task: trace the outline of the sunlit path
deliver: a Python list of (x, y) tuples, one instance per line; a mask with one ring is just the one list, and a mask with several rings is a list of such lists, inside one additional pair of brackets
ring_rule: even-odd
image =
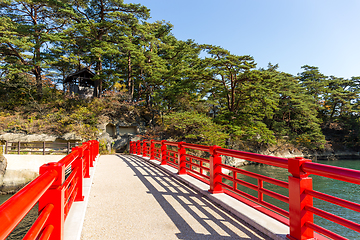
[(100, 157), (97, 167), (91, 191), (82, 234), (82, 239), (209, 239), (268, 239), (267, 237), (249, 227), (209, 201), (201, 195), (172, 177), (162, 170), (135, 156), (121, 155), (108, 155)]

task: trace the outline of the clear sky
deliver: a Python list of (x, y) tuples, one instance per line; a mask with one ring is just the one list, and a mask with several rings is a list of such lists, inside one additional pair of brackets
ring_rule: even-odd
[(266, 68), (269, 62), (273, 64), (279, 64), (279, 70), (295, 75), (301, 71), (301, 66), (305, 65), (318, 66), (321, 73), (330, 76), (349, 78), (360, 75), (360, 0), (215, 0), (125, 0), (126, 3), (139, 3), (151, 9), (151, 21), (164, 20), (174, 25), (172, 32), (177, 39), (182, 40), (192, 39), (199, 44), (210, 44), (220, 46), (237, 55), (250, 55), (254, 57), (258, 67)]

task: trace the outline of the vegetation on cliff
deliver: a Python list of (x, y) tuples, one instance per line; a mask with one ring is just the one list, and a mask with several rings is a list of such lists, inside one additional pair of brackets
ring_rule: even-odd
[[(344, 145), (357, 148), (360, 143), (359, 135), (360, 125), (358, 114), (360, 86), (358, 77), (347, 79), (323, 75), (317, 67), (305, 65), (297, 76), (278, 71), (278, 66), (270, 64), (266, 69), (257, 69), (255, 59), (250, 56), (237, 56), (218, 46), (199, 44), (191, 40), (183, 41), (176, 39), (172, 34), (172, 24), (162, 21), (149, 23), (150, 10), (138, 4), (126, 4), (121, 0), (96, 1), (92, 0), (74, 1), (54, 1), (36, 0), (18, 1), (9, 0), (0, 2), (0, 132), (44, 133), (59, 134), (71, 131), (79, 134), (85, 138), (94, 138), (99, 134), (96, 126), (103, 116), (118, 118), (124, 115), (139, 122), (143, 122), (148, 128), (148, 137), (169, 137), (190, 142), (234, 146), (248, 145), (262, 147), (285, 140), (297, 146), (313, 149), (323, 149), (326, 142), (324, 133), (329, 133)], [(88, 99), (68, 95), (63, 83), (67, 75), (85, 67), (96, 73), (94, 80), (94, 98)]]

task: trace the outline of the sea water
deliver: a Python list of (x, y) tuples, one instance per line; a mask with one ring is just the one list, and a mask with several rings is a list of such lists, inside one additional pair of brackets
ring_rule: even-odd
[[(309, 176), (313, 178), (313, 189), (323, 193), (360, 204), (360, 185), (353, 184), (331, 179), (313, 175)], [(360, 223), (360, 213), (320, 200), (314, 198), (314, 206), (328, 212), (355, 222)], [(240, 167), (245, 170), (288, 182), (288, 178), (289, 174), (286, 169), (271, 166), (261, 165), (247, 165), (247, 166)], [(349, 239), (360, 239), (360, 233), (354, 231), (320, 217), (314, 215), (314, 223), (343, 236)], [(360, 170), (360, 159), (358, 160), (348, 160), (326, 161), (317, 161), (317, 163)], [(263, 182), (265, 188), (281, 194), (288, 197), (288, 190), (274, 185)], [(264, 200), (288, 211), (288, 204), (264, 195)], [(238, 174), (238, 178), (240, 179), (257, 185), (257, 180), (253, 178)], [(238, 189), (257, 197), (257, 192), (242, 187)]]
[[(38, 210), (37, 203), (29, 212), (25, 217), (19, 224), (6, 239), (7, 240), (23, 239), (27, 232), (30, 228), (37, 218), (38, 214)], [(12, 195), (0, 195), (0, 204), (4, 203), (5, 201), (9, 199)]]

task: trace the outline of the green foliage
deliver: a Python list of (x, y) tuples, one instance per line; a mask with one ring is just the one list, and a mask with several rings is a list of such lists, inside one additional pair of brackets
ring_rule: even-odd
[[(0, 2), (0, 130), (25, 133), (44, 132), (59, 134), (67, 132), (75, 132), (85, 138), (96, 138), (99, 133), (96, 127), (102, 118), (120, 118), (126, 115), (128, 119), (144, 122), (147, 127), (157, 129), (162, 121), (165, 133), (170, 137), (195, 143), (225, 146), (225, 141), (265, 147), (283, 140), (311, 149), (323, 149), (325, 142), (324, 133), (340, 131), (342, 135), (337, 141), (350, 146), (360, 146), (360, 125), (359, 116), (360, 76), (347, 79), (323, 75), (317, 67), (308, 65), (302, 66), (303, 71), (296, 77), (277, 70), (278, 66), (269, 64), (268, 69), (256, 69), (255, 59), (249, 55), (237, 56), (218, 46), (198, 44), (191, 40), (181, 41), (174, 37), (171, 24), (165, 21), (147, 22), (150, 10), (139, 4), (125, 3), (121, 0), (52, 1), (38, 0), (15, 1), (10, 0)], [(90, 100), (67, 96), (63, 82), (68, 75), (86, 66), (97, 74), (94, 78), (94, 98)], [(201, 52), (207, 53), (204, 59), (199, 57)]]
[(225, 142), (230, 136), (224, 132), (224, 127), (215, 123), (206, 115), (193, 112), (176, 112), (164, 116), (164, 129), (167, 134), (171, 137), (176, 139), (176, 140), (207, 145), (212, 145), (225, 146)]
[(267, 119), (267, 124), (276, 134), (278, 138), (287, 137), (295, 144), (299, 144), (311, 149), (322, 148), (325, 142), (325, 138), (321, 131), (320, 122), (322, 121), (315, 116), (317, 116), (316, 105), (312, 96), (308, 95), (306, 91), (298, 82), (294, 77), (289, 74), (275, 72), (275, 76), (277, 84), (274, 90), (278, 97), (278, 105), (272, 119)]
[(99, 154), (108, 154), (107, 145), (107, 144), (106, 140), (102, 139), (99, 141)]

